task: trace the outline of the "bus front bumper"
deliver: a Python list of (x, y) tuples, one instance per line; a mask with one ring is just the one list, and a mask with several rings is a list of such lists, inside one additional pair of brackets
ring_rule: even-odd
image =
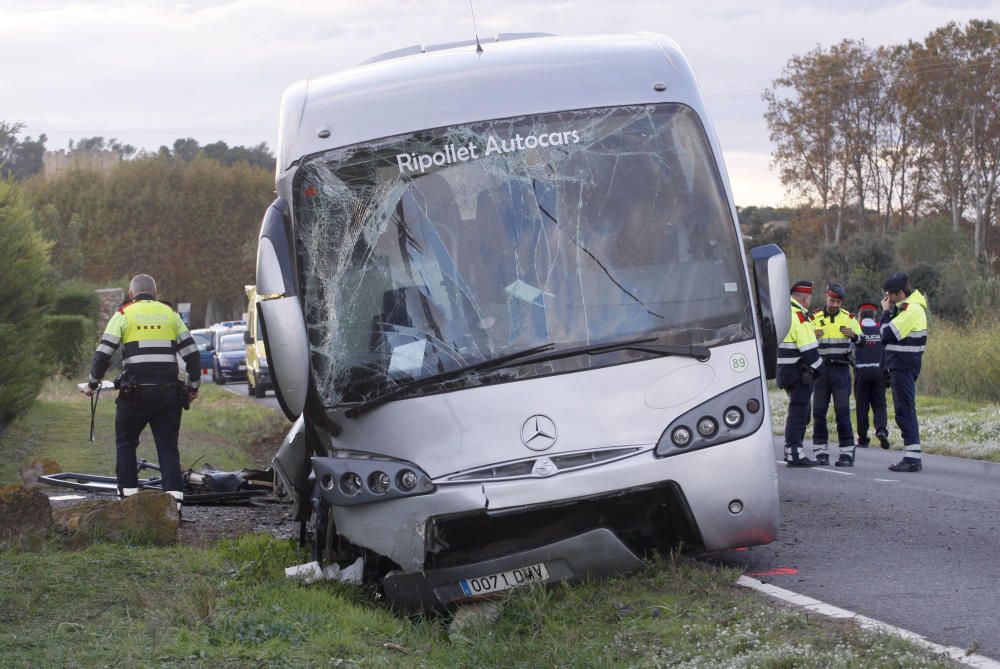
[[(587, 579), (605, 578), (642, 569), (646, 564), (637, 556), (609, 529), (598, 528), (546, 545), (479, 562), (419, 572), (392, 571), (385, 577), (383, 586), (386, 599), (391, 605), (408, 610), (438, 610), (457, 604), (494, 598), (513, 588), (530, 582), (521, 574), (544, 573), (545, 577), (529, 581), (539, 583), (576, 582)], [(477, 590), (491, 590), (479, 595)]]

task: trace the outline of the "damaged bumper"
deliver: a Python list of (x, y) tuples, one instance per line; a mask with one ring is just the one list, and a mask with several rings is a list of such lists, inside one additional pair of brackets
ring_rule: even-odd
[[(543, 568), (545, 576), (534, 583), (575, 582), (592, 578), (604, 578), (641, 569), (645, 564), (611, 530), (599, 528), (540, 547), (474, 563), (414, 573), (395, 571), (389, 573), (384, 580), (384, 593), (388, 602), (403, 609), (440, 609), (450, 605), (487, 598), (523, 584), (522, 571), (535, 567), (538, 574)], [(491, 592), (480, 595), (476, 590)]]

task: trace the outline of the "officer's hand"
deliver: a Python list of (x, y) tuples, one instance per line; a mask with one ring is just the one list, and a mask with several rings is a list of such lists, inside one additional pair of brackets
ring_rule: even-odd
[(197, 399), (198, 395), (198, 390), (196, 389), (190, 389), (189, 392), (189, 402), (193, 402)]
[(853, 333), (853, 332), (849, 327), (845, 326), (841, 326), (840, 329), (840, 333), (846, 336), (851, 337)]
[(819, 328), (815, 329), (815, 337), (818, 339), (823, 337), (824, 331), (823, 329), (817, 329)]
[(81, 391), (85, 396), (90, 397), (94, 395), (95, 392), (96, 391), (88, 386), (85, 387), (81, 389)]
[(890, 298), (887, 294), (881, 299), (881, 304), (883, 311), (887, 311), (891, 310), (892, 302)]

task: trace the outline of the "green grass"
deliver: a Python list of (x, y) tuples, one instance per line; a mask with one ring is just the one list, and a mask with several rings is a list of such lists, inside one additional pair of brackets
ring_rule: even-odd
[(5, 667), (120, 666), (247, 667), (790, 667), (945, 667), (950, 665), (893, 637), (863, 631), (855, 625), (777, 606), (733, 584), (737, 573), (670, 558), (659, 559), (646, 572), (610, 581), (517, 591), (501, 602), (497, 623), (480, 623), (449, 637), (446, 619), (410, 618), (394, 613), (361, 588), (334, 583), (298, 584), (285, 579), (282, 568), (308, 559), (293, 543), (260, 536), (248, 536), (207, 549), (136, 547), (100, 544), (72, 553), (54, 544), (40, 553), (0, 552), (0, 653)]
[[(64, 380), (50, 380), (31, 409), (11, 425), (0, 440), (0, 486), (20, 482), (20, 468), (36, 457), (49, 457), (58, 462), (65, 471), (113, 475), (115, 466), (114, 394), (109, 392), (100, 398), (97, 409), (96, 442), (89, 442), (90, 401), (77, 391), (74, 383)], [(267, 466), (275, 447), (274, 439), (262, 444), (261, 439), (285, 434), (289, 426), (280, 412), (240, 397), (213, 385), (207, 385), (201, 390), (200, 397), (183, 416), (179, 444), (182, 465), (189, 466), (207, 462), (218, 468), (229, 470), (252, 466)], [(138, 456), (156, 462), (157, 455), (151, 434), (147, 428), (140, 438)]]
[[(1000, 462), (1000, 404), (990, 402), (917, 394), (917, 410), (922, 452)], [(776, 434), (784, 434), (784, 427), (787, 414), (787, 400), (785, 394), (774, 386), (772, 382), (769, 386), (769, 394), (772, 411), (772, 425)], [(902, 450), (902, 441), (894, 420), (891, 391), (887, 389), (886, 394), (888, 408), (890, 440), (894, 449)], [(836, 428), (832, 403), (827, 418), (828, 431), (832, 444), (836, 441)], [(851, 416), (852, 428), (856, 429), (855, 416), (855, 401), (851, 397)], [(806, 434), (807, 444), (812, 432), (811, 422)], [(875, 446), (874, 429), (871, 426), (869, 435)]]

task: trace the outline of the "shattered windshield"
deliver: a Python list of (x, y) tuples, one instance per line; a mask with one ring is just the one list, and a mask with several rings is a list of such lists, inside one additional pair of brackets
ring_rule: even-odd
[[(650, 335), (663, 344), (714, 346), (753, 337), (750, 303), (734, 225), (707, 137), (694, 111), (682, 105), (668, 104), (584, 110), (518, 117), (417, 132), (335, 150), (304, 160), (295, 178), (295, 229), (316, 389), (328, 405), (364, 401), (411, 382), (548, 343), (560, 348)], [(635, 360), (631, 357), (584, 356), (514, 370), (515, 379)], [(484, 382), (471, 373), (454, 388)]]

